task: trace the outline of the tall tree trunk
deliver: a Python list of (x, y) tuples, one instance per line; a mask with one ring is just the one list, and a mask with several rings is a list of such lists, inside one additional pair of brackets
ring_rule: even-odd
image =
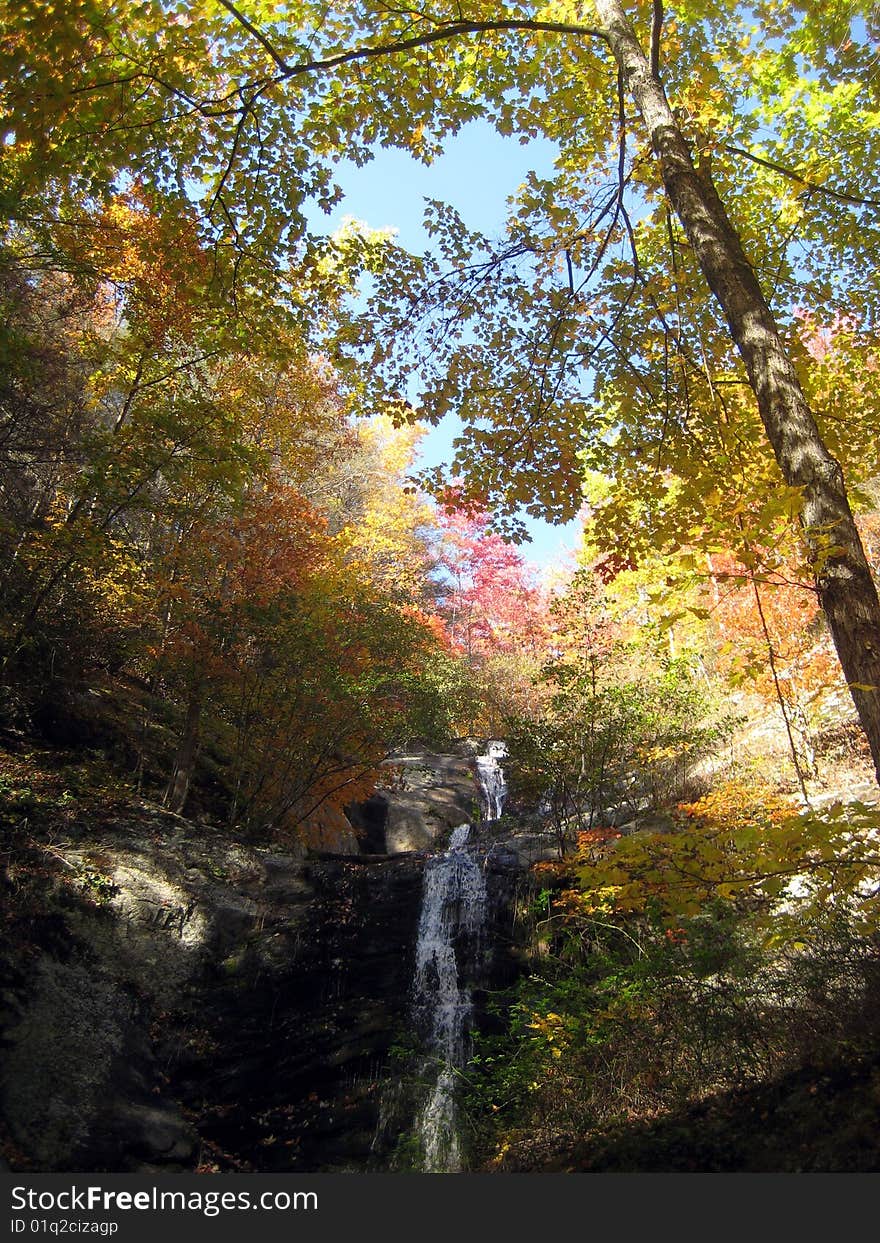
[(197, 677), (190, 689), (185, 720), (174, 763), (172, 772), (164, 798), (164, 805), (174, 812), (181, 814), (185, 805), (198, 751), (199, 731), (203, 699), (203, 686)]
[(638, 42), (620, 0), (595, 0), (595, 5), (622, 78), (648, 129), (668, 198), (680, 220), (711, 291), (720, 304), (754, 392), (763, 423), (786, 483), (803, 489), (802, 519), (814, 564), (819, 598), (880, 779), (880, 602), (847, 498), (841, 467), (826, 448), (784, 346), (774, 318), (736, 232), (708, 175), (698, 173), (660, 82)]

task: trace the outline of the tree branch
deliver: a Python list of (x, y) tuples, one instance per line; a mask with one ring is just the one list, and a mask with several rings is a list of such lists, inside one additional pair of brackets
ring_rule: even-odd
[(776, 162), (739, 147), (727, 143), (721, 144), (721, 148), (731, 154), (745, 158), (803, 186), (806, 190), (826, 195), (840, 202), (861, 206), (880, 208), (880, 199), (859, 197), (847, 192), (837, 191), (826, 185), (812, 181), (797, 171), (786, 167)]
[(655, 79), (659, 80), (660, 72), (660, 41), (664, 16), (662, 0), (652, 0), (652, 19), (650, 43), (650, 72)]
[(602, 29), (574, 23), (521, 19), (503, 19), (492, 21), (460, 21), (445, 23), (434, 29), (412, 37), (378, 45), (358, 47), (323, 58), (292, 64), (281, 55), (263, 32), (247, 19), (230, 0), (217, 0), (258, 42), (280, 69), (280, 79), (287, 80), (307, 74), (334, 69), (341, 65), (379, 57), (390, 56), (464, 35), (510, 31), (529, 31), (586, 36), (607, 42), (607, 35)]
[(810, 807), (809, 796), (794, 737), (789, 714), (789, 707), (782, 692), (774, 647), (768, 626), (757, 582), (753, 573), (749, 575), (764, 638), (776, 696), (784, 720), (792, 761), (804, 802)]
[(287, 72), (290, 66), (276, 50), (266, 36), (229, 0), (217, 0), (236, 20), (262, 47), (283, 73)]

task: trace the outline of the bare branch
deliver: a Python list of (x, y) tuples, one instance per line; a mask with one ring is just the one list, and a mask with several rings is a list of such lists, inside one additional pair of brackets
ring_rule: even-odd
[[(799, 786), (805, 803), (810, 807), (810, 802), (805, 779), (795, 741), (790, 718), (789, 708), (781, 687), (776, 654), (768, 626), (758, 585), (754, 573), (749, 575), (764, 638), (776, 696), (784, 721), (791, 755)], [(740, 518), (740, 526), (742, 530), (742, 523)]]

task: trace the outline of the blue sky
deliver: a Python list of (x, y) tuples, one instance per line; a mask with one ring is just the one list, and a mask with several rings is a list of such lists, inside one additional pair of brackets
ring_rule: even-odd
[[(551, 143), (539, 139), (522, 145), (515, 138), (504, 138), (484, 122), (472, 122), (450, 141), (444, 154), (427, 168), (399, 150), (380, 150), (373, 161), (360, 169), (351, 162), (338, 165), (336, 178), (346, 197), (331, 217), (320, 217), (321, 227), (331, 231), (347, 216), (355, 216), (375, 228), (396, 227), (401, 244), (412, 250), (424, 250), (430, 242), (422, 226), (424, 197), (452, 202), (468, 226), (492, 236), (502, 232), (506, 214), (506, 201), (517, 189), (531, 168), (545, 177), (552, 171), (555, 149)], [(523, 546), (522, 554), (543, 567), (559, 559), (574, 547), (579, 527), (576, 521), (560, 528), (527, 518), (532, 542)], [(447, 419), (439, 427), (431, 429), (422, 443), (422, 465), (431, 466), (447, 462), (451, 456), (451, 441), (457, 430)]]

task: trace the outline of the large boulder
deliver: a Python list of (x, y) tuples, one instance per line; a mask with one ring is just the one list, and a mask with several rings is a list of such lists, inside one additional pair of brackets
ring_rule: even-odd
[(479, 813), (479, 792), (475, 780), (472, 756), (466, 754), (456, 755), (440, 754), (421, 748), (411, 748), (405, 753), (394, 756), (389, 766), (389, 778), (376, 793), (385, 801), (384, 848), (388, 854), (429, 850), (446, 840), (452, 829), (475, 819)]

